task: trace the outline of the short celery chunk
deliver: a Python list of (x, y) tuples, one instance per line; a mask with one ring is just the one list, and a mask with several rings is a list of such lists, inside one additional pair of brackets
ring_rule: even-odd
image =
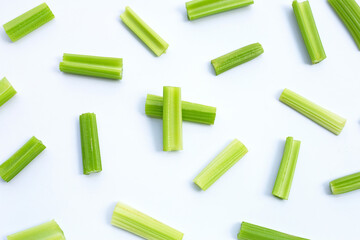
[(337, 194), (347, 193), (348, 192), (360, 189), (360, 172), (339, 178), (330, 182), (330, 188), (332, 193), (336, 195)]
[(50, 221), (42, 224), (22, 231), (11, 235), (7, 236), (7, 240), (65, 240), (65, 237), (63, 231), (55, 221), (56, 220), (52, 220)]
[(12, 86), (8, 80), (4, 77), (1, 81), (0, 79), (0, 106), (1, 106), (7, 102), (9, 100), (17, 93), (15, 89)]

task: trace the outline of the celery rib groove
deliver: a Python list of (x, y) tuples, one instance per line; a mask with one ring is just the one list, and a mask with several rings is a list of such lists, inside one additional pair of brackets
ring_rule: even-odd
[(7, 102), (9, 100), (17, 93), (15, 89), (12, 86), (8, 80), (4, 77), (1, 81), (0, 79), (0, 106), (1, 106)]
[(330, 188), (333, 194), (340, 194), (345, 193), (359, 189), (360, 189), (360, 172), (356, 173), (339, 178), (334, 180), (330, 182)]
[(11, 235), (7, 236), (7, 240), (35, 240), (33, 239), (40, 240), (65, 240), (65, 238), (64, 234), (62, 230), (57, 223), (53, 220), (50, 221), (42, 224), (22, 231)]

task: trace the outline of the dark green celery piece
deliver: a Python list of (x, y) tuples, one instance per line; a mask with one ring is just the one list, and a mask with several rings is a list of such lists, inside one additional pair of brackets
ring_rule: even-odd
[(356, 173), (339, 178), (330, 182), (330, 188), (332, 193), (335, 194), (340, 194), (345, 193), (359, 189), (360, 189), (360, 172)]
[(42, 224), (22, 231), (11, 235), (7, 236), (7, 240), (65, 240), (65, 237), (63, 232), (59, 226), (55, 221), (56, 220), (52, 220), (50, 221)]
[(0, 81), (0, 106), (1, 106), (14, 96), (17, 92), (16, 91), (5, 77), (1, 80)]

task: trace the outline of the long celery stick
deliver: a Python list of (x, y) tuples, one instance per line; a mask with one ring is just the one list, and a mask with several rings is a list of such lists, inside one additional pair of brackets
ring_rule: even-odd
[(87, 175), (91, 173), (101, 172), (102, 168), (99, 143), (96, 116), (94, 113), (85, 113), (80, 116), (80, 122), (81, 144), (82, 149), (83, 169), (83, 173)]
[(333, 194), (340, 194), (360, 189), (360, 172), (339, 178), (330, 182), (330, 188)]
[(166, 52), (167, 48), (168, 48), (169, 44), (162, 39), (159, 35), (144, 22), (130, 7), (126, 7), (124, 12), (120, 17), (121, 19), (129, 29), (133, 31), (144, 43), (153, 51), (155, 55), (159, 56)]
[(337, 135), (339, 135), (344, 127), (347, 120), (338, 115), (329, 111), (299, 95), (294, 92), (288, 89), (284, 89), (281, 95), (279, 100), (290, 107), (307, 117), (321, 126), (327, 129)]
[(189, 20), (193, 20), (211, 15), (227, 11), (238, 8), (244, 7), (252, 4), (255, 2), (252, 0), (192, 0), (194, 1), (186, 2), (186, 6), (188, 18)]
[(133, 208), (122, 203), (118, 203), (115, 208), (112, 216), (111, 223), (112, 225), (130, 232), (148, 240), (181, 240), (184, 234), (158, 221), (143, 213), (138, 211)]
[(56, 220), (52, 220), (50, 221), (42, 224), (22, 231), (11, 235), (7, 236), (7, 240), (65, 240), (65, 237), (63, 231), (55, 221)]
[(5, 31), (11, 40), (14, 42), (40, 27), (54, 18), (54, 16), (50, 9), (45, 2), (30, 10), (14, 19), (3, 25)]
[(212, 60), (211, 63), (212, 64), (215, 71), (216, 75), (218, 75), (222, 73), (239, 65), (249, 61), (257, 57), (263, 53), (264, 51), (260, 43), (254, 43), (241, 48), (226, 54), (222, 56)]
[[(205, 124), (213, 125), (215, 120), (216, 114), (216, 108), (214, 107), (199, 104), (183, 101), (181, 102), (182, 108), (182, 120), (185, 121), (200, 123)], [(148, 116), (156, 118), (163, 118), (163, 97), (159, 96), (148, 94), (146, 99), (145, 108), (145, 112)]]
[(1, 80), (0, 81), (0, 106), (1, 106), (14, 96), (17, 92), (16, 91), (5, 77)]
[(326, 58), (326, 56), (319, 34), (315, 22), (310, 6), (309, 2), (305, 1), (300, 3), (296, 0), (294, 0), (292, 6), (302, 35), (307, 49), (310, 57), (313, 64), (319, 63)]
[(242, 158), (248, 151), (244, 144), (235, 138), (222, 152), (218, 155), (201, 171), (199, 175), (195, 177), (194, 182), (195, 184), (205, 191), (215, 182), (226, 172)]
[(0, 174), (1, 178), (5, 181), (8, 182), (12, 179), (22, 170), (36, 157), (46, 148), (41, 141), (34, 137), (32, 137), (22, 147), (7, 160), (3, 163), (0, 166)]
[(284, 151), (280, 166), (274, 187), (272, 193), (273, 195), (282, 199), (288, 199), (295, 171), (297, 161), (300, 148), (300, 141), (293, 140), (293, 137), (288, 137), (286, 140)]
[(238, 234), (238, 239), (241, 240), (310, 240), (304, 238), (298, 237), (284, 233), (274, 230), (256, 225), (249, 223), (245, 222), (242, 222), (240, 231)]
[(96, 56), (86, 55), (73, 54), (65, 53), (63, 55), (63, 61), (67, 61), (79, 63), (90, 64), (96, 65), (113, 67), (118, 68), (123, 68), (123, 59), (121, 58), (107, 57)]

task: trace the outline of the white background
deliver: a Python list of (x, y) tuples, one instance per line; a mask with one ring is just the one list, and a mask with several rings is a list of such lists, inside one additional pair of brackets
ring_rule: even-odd
[[(334, 179), (360, 170), (360, 85), (358, 75), (360, 54), (349, 33), (326, 1), (311, 1), (312, 9), (328, 59), (317, 65), (311, 65), (292, 10), (291, 1), (277, 0), (256, 0), (252, 6), (200, 19), (192, 22), (188, 21), (183, 0), (104, 0), (100, 1), (78, 0), (46, 1), (55, 15), (55, 19), (16, 43), (11, 43), (4, 31), (0, 29), (0, 76), (6, 76), (18, 92), (16, 96), (0, 108), (0, 162), (5, 161), (33, 135), (43, 141), (48, 148), (9, 183), (0, 181), (0, 238), (5, 240), (7, 235), (53, 219), (58, 222), (68, 239), (138, 239), (138, 237), (110, 225), (111, 215), (117, 201), (123, 202), (185, 233), (184, 240), (235, 240), (242, 220), (306, 238), (321, 240), (356, 240), (360, 234), (358, 220), (360, 191), (334, 196), (329, 193), (328, 182)], [(162, 152), (162, 121), (144, 116), (145, 97), (148, 93), (162, 95), (163, 85), (181, 86), (183, 99), (218, 107), (215, 126), (183, 123), (184, 150), (180, 152)], [(115, 81), (65, 74), (57, 70), (63, 52), (124, 58), (124, 72), (122, 81)], [(342, 133), (336, 136), (279, 102), (278, 97), (285, 87), (346, 118), (347, 123)], [(234, 138), (238, 138), (248, 147), (249, 153), (211, 187), (205, 192), (197, 191), (191, 180)], [(103, 172), (86, 177), (82, 172), (78, 115), (94, 111), (97, 115)], [(274, 198), (271, 194), (287, 135), (302, 141), (298, 163), (289, 200), (284, 201)], [(171, 45), (166, 54), (156, 58), (121, 22), (119, 16), (128, 5)], [(264, 55), (216, 77), (209, 60), (253, 42), (261, 42), (265, 51)], [(37, 0), (2, 0), (0, 4), (0, 21), (1, 25), (41, 3)]]

